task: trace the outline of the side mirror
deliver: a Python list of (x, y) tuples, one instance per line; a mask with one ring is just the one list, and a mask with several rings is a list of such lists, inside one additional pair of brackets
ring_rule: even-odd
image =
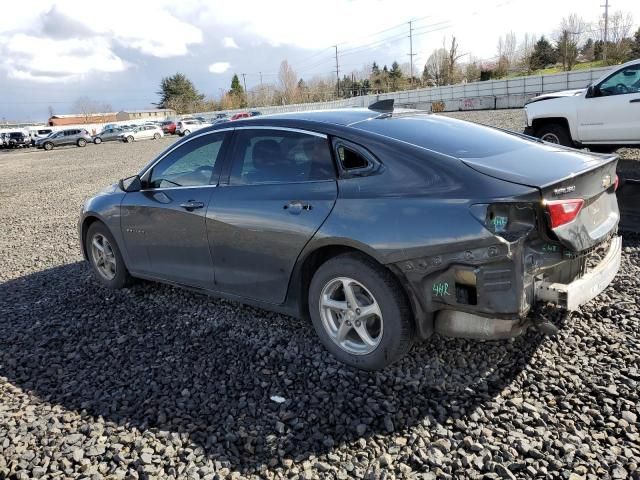
[(593, 85), (588, 87), (586, 95), (586, 98), (590, 98), (597, 97), (601, 95), (600, 88), (597, 86), (593, 86)]
[(120, 189), (125, 192), (129, 193), (130, 192), (136, 192), (142, 190), (142, 184), (139, 175), (134, 175), (136, 176), (129, 177), (119, 180), (118, 184)]

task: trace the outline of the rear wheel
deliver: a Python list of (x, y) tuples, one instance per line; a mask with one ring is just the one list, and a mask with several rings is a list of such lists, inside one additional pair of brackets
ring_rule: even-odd
[(557, 144), (569, 147), (573, 147), (574, 146), (568, 129), (563, 125), (556, 123), (548, 123), (537, 129), (536, 136), (548, 143)]
[(190, 134), (191, 133), (190, 130), (186, 130), (183, 132), (183, 136), (186, 136)]
[(117, 244), (107, 227), (102, 222), (95, 222), (89, 228), (85, 240), (85, 244), (87, 255), (95, 276), (98, 281), (108, 288), (115, 289), (123, 288), (131, 283), (132, 279), (127, 270)]
[(85, 147), (87, 145), (87, 141), (84, 139), (79, 139), (77, 142), (77, 146), (80, 147)]
[(43, 146), (44, 149), (48, 151), (53, 149), (54, 146), (53, 143), (49, 142), (45, 142)]
[(410, 350), (413, 338), (413, 329), (410, 309), (404, 292), (392, 274), (364, 255), (349, 253), (332, 258), (318, 268), (312, 279), (309, 291), (309, 310), (316, 332), (327, 349), (339, 360), (349, 365), (366, 370), (375, 370), (382, 369), (400, 358)]

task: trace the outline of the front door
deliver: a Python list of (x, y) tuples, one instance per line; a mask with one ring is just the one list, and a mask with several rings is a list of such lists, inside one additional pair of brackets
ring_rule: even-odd
[(640, 63), (629, 66), (614, 73), (598, 85), (599, 95), (589, 98), (584, 98), (578, 109), (579, 136), (582, 142), (624, 142), (635, 143), (640, 142)]
[(251, 128), (236, 128), (228, 181), (214, 190), (207, 215), (207, 228), (214, 258), (216, 290), (229, 294), (276, 304), (284, 302), (293, 267), (301, 251), (326, 219), (334, 205), (337, 195), (335, 171), (328, 141), (325, 135), (284, 129), (259, 127)]
[(135, 272), (178, 283), (201, 288), (212, 288), (214, 275), (205, 222), (207, 209), (220, 174), (219, 170), (226, 137), (224, 132), (213, 132), (196, 137), (172, 150), (143, 175), (143, 189), (138, 192), (126, 193), (121, 205), (121, 226), (130, 260), (130, 268)]

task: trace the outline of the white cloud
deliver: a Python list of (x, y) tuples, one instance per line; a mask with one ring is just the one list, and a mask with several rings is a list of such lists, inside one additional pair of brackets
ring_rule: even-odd
[(209, 66), (209, 72), (217, 74), (221, 74), (227, 71), (231, 66), (231, 64), (227, 62), (215, 62)]
[(67, 81), (77, 79), (89, 73), (96, 72), (110, 73), (124, 71), (128, 65), (119, 57), (112, 52), (108, 42), (100, 37), (94, 37), (81, 40), (73, 39), (57, 40), (18, 33), (7, 37), (0, 37), (3, 48), (1, 55), (4, 60), (2, 65), (11, 78), (49, 82)]
[(238, 49), (239, 47), (235, 41), (232, 37), (224, 37), (222, 41), (222, 43), (223, 47), (228, 48)]

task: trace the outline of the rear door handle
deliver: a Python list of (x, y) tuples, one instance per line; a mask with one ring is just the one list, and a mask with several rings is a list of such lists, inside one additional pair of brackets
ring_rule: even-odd
[(289, 213), (294, 214), (298, 214), (302, 212), (300, 211), (307, 210), (312, 210), (312, 205), (298, 201), (290, 201), (283, 206), (284, 209), (289, 211)]
[(188, 201), (180, 204), (180, 208), (181, 207), (189, 211), (194, 211), (192, 210), (202, 208), (204, 207), (204, 203), (191, 200)]
[(629, 103), (640, 103), (640, 98), (636, 98), (631, 100), (630, 99)]

